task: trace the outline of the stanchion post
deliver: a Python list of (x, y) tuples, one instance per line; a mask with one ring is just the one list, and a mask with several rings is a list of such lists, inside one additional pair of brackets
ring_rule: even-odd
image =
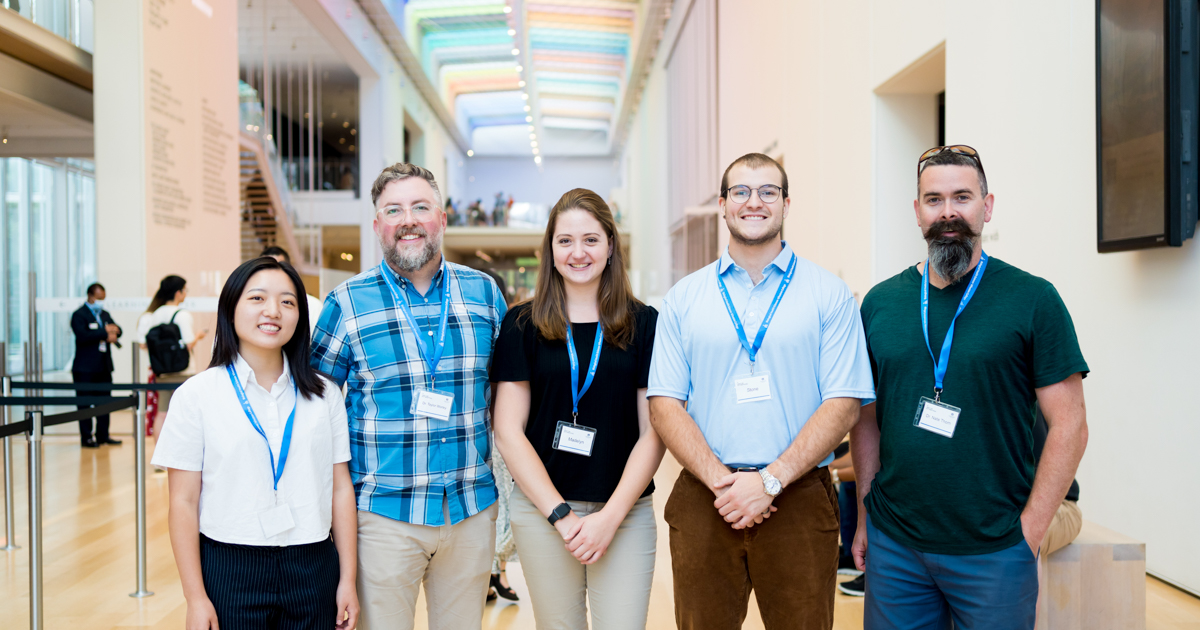
[[(7, 551), (12, 551), (20, 548), (15, 543), (14, 485), (13, 478), (12, 449), (11, 436), (5, 436), (3, 440), (3, 465), (5, 502), (5, 544), (0, 550)], [(2, 379), (2, 396), (7, 397), (11, 396), (11, 376), (5, 375)], [(5, 405), (3, 411), (4, 425), (10, 424), (12, 419), (12, 407)], [(0, 343), (0, 361), (6, 361), (7, 357), (4, 353), (5, 347)]]
[(31, 630), (43, 630), (43, 605), (42, 536), (42, 425), (43, 415), (40, 410), (26, 411), (27, 418), (31, 420), (32, 427), (28, 435), (29, 534), (29, 571), (30, 587), (29, 594), (30, 626)]
[(135, 461), (136, 467), (135, 475), (136, 483), (136, 540), (137, 590), (129, 595), (130, 597), (141, 598), (153, 595), (147, 588), (146, 495), (145, 429), (146, 423), (146, 390), (139, 390), (137, 394), (138, 398), (138, 406), (134, 416)]

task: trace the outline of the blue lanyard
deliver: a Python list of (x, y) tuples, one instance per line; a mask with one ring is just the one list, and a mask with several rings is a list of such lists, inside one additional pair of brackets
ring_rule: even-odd
[(733, 323), (741, 344), (748, 352), (752, 371), (756, 360), (757, 353), (761, 348), (769, 325), (794, 275), (797, 264), (797, 257), (793, 254), (786, 271), (765, 315), (753, 344), (749, 342), (743, 325), (738, 315), (735, 307), (730, 297), (725, 283), (721, 276), (719, 263), (717, 267), (717, 280), (726, 308)]
[(573, 423), (575, 423), (578, 411), (578, 404), (582, 397), (590, 387), (598, 368), (598, 363), (602, 348), (603, 338), (603, 332), (602, 323), (597, 323), (597, 328), (595, 340), (587, 376), (581, 389), (579, 385), (579, 363), (577, 353), (573, 343), (573, 336), (570, 322), (568, 320), (566, 328), (566, 343), (570, 361), (573, 404)]
[(443, 265), (442, 272), (443, 278), (441, 312), (437, 338), (432, 343), (432, 348), (428, 350), (423, 339), (421, 329), (412, 313), (405, 294), (397, 284), (390, 268), (385, 263), (381, 263), (381, 272), (393, 294), (394, 299), (404, 313), (416, 339), (416, 344), (422, 357), (427, 364), (432, 386), (436, 375), (437, 367), (444, 352), (448, 319), (450, 308), (450, 284), (449, 279), (451, 271)]
[(939, 358), (934, 356), (929, 339), (929, 325), (928, 321), (929, 299), (929, 280), (930, 268), (928, 258), (925, 267), (925, 273), (922, 281), (921, 304), (922, 325), (927, 347), (934, 362), (935, 392), (935, 401), (940, 401), (940, 394), (943, 389), (944, 378), (947, 371), (956, 321), (972, 298), (976, 291), (989, 259), (987, 253), (982, 253), (981, 258), (975, 270), (946, 333)]
[(299, 402), (298, 390), (294, 382), (295, 402), (293, 408), (286, 422), (280, 448), (278, 467), (276, 465), (274, 454), (271, 450), (269, 441), (250, 404), (243, 388), (237, 377), (236, 372), (232, 365), (226, 365), (227, 372), (240, 402), (244, 412), (255, 430), (265, 440), (270, 458), (273, 476), (273, 486), (276, 492), (288, 457), (296, 412)]
[(91, 311), (98, 324), (104, 325), (101, 314), (102, 310), (93, 310), (89, 304), (88, 310)]

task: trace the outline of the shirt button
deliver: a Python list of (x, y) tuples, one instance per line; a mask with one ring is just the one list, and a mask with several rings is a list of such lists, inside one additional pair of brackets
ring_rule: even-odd
[(434, 335), (433, 331), (427, 331), (428, 336), (432, 337)]
[(443, 443), (447, 442), (446, 441), (446, 438), (442, 438), (441, 441)]

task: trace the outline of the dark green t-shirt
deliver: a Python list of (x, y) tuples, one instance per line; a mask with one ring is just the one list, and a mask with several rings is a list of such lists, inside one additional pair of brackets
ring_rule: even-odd
[[(881, 430), (880, 468), (865, 502), (874, 525), (901, 544), (921, 552), (960, 555), (985, 554), (1005, 549), (1024, 539), (1019, 519), (1032, 488), (1035, 470), (1033, 455), (1036, 389), (1055, 384), (1077, 372), (1088, 373), (1070, 316), (1055, 288), (1048, 282), (991, 257), (974, 296), (957, 321), (941, 402), (962, 408), (952, 439), (913, 426), (921, 396), (934, 397), (933, 361), (922, 331), (920, 297), (922, 277), (915, 265), (874, 287), (866, 297), (861, 310), (877, 392), (876, 415)], [(939, 356), (944, 337), (970, 280), (971, 274), (943, 290), (930, 285), (929, 343)]]

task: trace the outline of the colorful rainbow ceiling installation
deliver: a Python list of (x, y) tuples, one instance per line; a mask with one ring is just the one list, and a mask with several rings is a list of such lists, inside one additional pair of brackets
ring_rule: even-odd
[(476, 155), (516, 156), (608, 155), (611, 150), (611, 137), (630, 72), (636, 39), (634, 35), (642, 9), (642, 0), (393, 0), (388, 8), (417, 59)]

